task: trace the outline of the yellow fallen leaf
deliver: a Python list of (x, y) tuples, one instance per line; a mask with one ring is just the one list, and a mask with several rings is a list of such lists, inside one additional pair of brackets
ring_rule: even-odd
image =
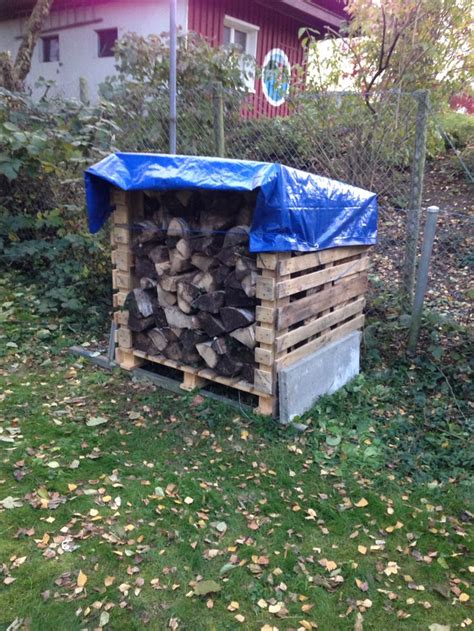
[(77, 489), (77, 485), (73, 483), (69, 483), (68, 486), (68, 490), (72, 492), (73, 491), (76, 489)]
[(106, 576), (106, 578), (104, 580), (104, 585), (107, 587), (111, 586), (114, 582), (115, 580), (115, 576)]
[(100, 512), (96, 509), (90, 509), (89, 514), (92, 517), (94, 517), (98, 515), (99, 513)]
[(361, 498), (358, 502), (354, 504), (355, 506), (360, 508), (365, 507), (368, 505), (368, 501), (364, 498)]
[(229, 611), (233, 611), (239, 609), (240, 604), (236, 601), (231, 601), (227, 608)]
[(241, 439), (246, 441), (247, 439), (248, 441), (249, 434), (250, 433), (246, 430), (242, 430), (241, 435)]
[(470, 596), (466, 593), (461, 593), (459, 596), (459, 601), (462, 602), (466, 602), (470, 600)]
[(103, 497), (102, 500), (105, 503), (109, 503), (112, 499), (113, 498), (109, 495), (107, 495)]
[(78, 587), (84, 587), (87, 582), (88, 578), (87, 575), (80, 570), (78, 575), (77, 582)]
[(263, 599), (260, 599), (257, 603), (257, 604), (260, 608), (264, 609), (268, 607), (268, 603)]
[(188, 496), (184, 499), (184, 503), (188, 505), (192, 504), (194, 502), (193, 498), (192, 498)]
[(241, 614), (237, 614), (236, 616), (235, 614), (235, 618), (238, 622), (243, 623), (245, 621), (245, 617)]
[(367, 547), (363, 546), (364, 545), (359, 545), (357, 549), (360, 554), (365, 555), (367, 552)]
[(270, 605), (268, 609), (270, 613), (276, 614), (277, 613), (281, 610), (283, 605), (281, 604), (283, 603), (279, 602), (273, 605)]

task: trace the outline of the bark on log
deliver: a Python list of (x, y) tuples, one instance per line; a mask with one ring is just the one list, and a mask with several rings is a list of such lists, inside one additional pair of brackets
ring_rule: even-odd
[(177, 306), (171, 306), (164, 309), (167, 321), (170, 327), (185, 328), (191, 329), (195, 329), (199, 328), (200, 324), (196, 316), (187, 315), (182, 312)]
[(256, 345), (256, 326), (257, 325), (253, 324), (247, 327), (237, 329), (229, 333), (230, 336), (246, 346), (251, 349), (254, 349)]
[(226, 330), (221, 320), (217, 318), (211, 314), (205, 312), (201, 312), (197, 314), (198, 320), (202, 329), (206, 332), (209, 337), (213, 337), (226, 334)]
[(235, 329), (247, 327), (255, 321), (255, 313), (249, 310), (232, 307), (225, 307), (221, 309), (220, 314), (225, 328), (227, 332), (235, 331)]
[(192, 306), (196, 309), (201, 311), (208, 312), (213, 314), (217, 314), (224, 305), (225, 301), (225, 291), (216, 291), (214, 292), (201, 294), (192, 302)]

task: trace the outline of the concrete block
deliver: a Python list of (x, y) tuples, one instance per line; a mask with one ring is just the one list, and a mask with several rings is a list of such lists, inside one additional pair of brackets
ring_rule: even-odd
[(335, 392), (347, 383), (360, 372), (360, 348), (361, 334), (358, 330), (311, 354), (299, 361), (287, 367), (281, 369), (278, 376), (279, 386), (280, 423), (290, 423), (296, 416), (300, 416), (312, 407), (316, 400), (323, 395)]

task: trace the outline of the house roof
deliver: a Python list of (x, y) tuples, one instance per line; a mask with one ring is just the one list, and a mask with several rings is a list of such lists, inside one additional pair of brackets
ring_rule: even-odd
[[(301, 20), (309, 26), (318, 23), (325, 22), (336, 28), (346, 17), (344, 0), (253, 0), (272, 9)], [(0, 0), (0, 20), (28, 15), (35, 4), (35, 0)], [(95, 4), (109, 4), (121, 2), (119, 0), (85, 0), (54, 0), (53, 9), (73, 8)]]

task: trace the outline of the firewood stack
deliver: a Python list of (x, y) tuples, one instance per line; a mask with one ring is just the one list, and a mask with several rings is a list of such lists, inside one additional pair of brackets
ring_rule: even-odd
[(257, 274), (256, 257), (249, 252), (249, 234), (256, 193), (242, 193), (234, 191), (183, 191), (146, 192), (144, 220), (133, 225), (132, 250), (135, 256), (135, 289), (128, 294), (125, 306), (129, 313), (128, 326), (134, 337), (134, 348), (152, 356), (159, 355), (192, 366), (208, 367), (224, 377), (239, 377), (252, 384), (254, 380), (254, 368), (256, 285)]

